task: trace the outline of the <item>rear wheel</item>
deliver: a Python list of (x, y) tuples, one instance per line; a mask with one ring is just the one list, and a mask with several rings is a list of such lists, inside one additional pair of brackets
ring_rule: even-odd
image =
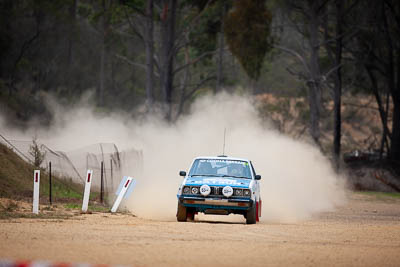
[(187, 220), (187, 208), (182, 205), (178, 202), (177, 213), (177, 221), (182, 222), (186, 222)]
[(254, 204), (247, 212), (245, 218), (246, 216), (246, 224), (255, 224), (257, 220), (257, 206), (255, 202)]

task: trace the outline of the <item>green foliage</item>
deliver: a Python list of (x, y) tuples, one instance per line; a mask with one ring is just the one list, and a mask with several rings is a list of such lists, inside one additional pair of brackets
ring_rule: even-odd
[(68, 203), (63, 206), (67, 209), (77, 209), (81, 208), (81, 204), (75, 203)]
[[(215, 50), (217, 45), (217, 35), (221, 30), (221, 22), (224, 14), (223, 9), (228, 9), (231, 5), (231, 0), (221, 1), (201, 1), (188, 0), (180, 2), (180, 8), (187, 10), (180, 23), (185, 28), (192, 26), (193, 27), (189, 32), (189, 37), (191, 49), (194, 53), (194, 56), (198, 56), (204, 53)], [(205, 60), (212, 58), (212, 54), (210, 54)]]
[[(91, 212), (110, 212), (110, 208), (107, 206), (106, 206), (99, 204), (89, 204), (88, 207), (88, 211)], [(69, 204), (65, 204), (64, 206), (66, 209), (75, 210), (81, 210), (82, 206), (82, 204), (80, 203), (67, 203)]]
[(78, 4), (77, 10), (78, 14), (82, 17), (88, 18), (94, 12), (93, 10), (93, 6), (87, 3), (81, 2), (81, 0)]
[[(218, 12), (218, 8), (212, 6), (204, 13), (200, 20), (196, 25), (193, 31), (191, 31), (189, 38), (192, 42), (191, 45), (195, 50), (197, 56), (205, 52), (215, 50), (217, 42), (216, 41), (217, 33), (219, 32), (220, 26)], [(193, 17), (197, 15), (199, 11), (193, 13)]]
[(0, 197), (13, 198), (24, 196), (32, 196), (32, 188), (33, 166), (25, 162), (19, 157), (4, 145), (0, 143)]
[[(53, 177), (52, 182), (52, 194), (53, 198), (55, 201), (72, 200), (81, 200), (82, 198), (82, 194), (83, 190), (82, 186), (78, 185), (71, 181), (67, 181), (69, 180), (65, 178), (59, 179), (60, 178), (54, 179)], [(46, 174), (45, 179), (41, 180), (41, 194), (45, 196), (49, 194), (49, 189), (48, 174), (47, 176)]]
[(88, 206), (88, 210), (94, 212), (110, 212), (110, 208), (106, 206), (93, 204)]
[(144, 11), (146, 2), (145, 0), (124, 0), (122, 1), (121, 1), (123, 5), (137, 11)]
[(123, 22), (124, 18), (124, 7), (118, 5), (114, 5), (111, 11), (110, 18), (110, 22), (111, 24), (115, 24)]
[(228, 45), (233, 54), (240, 62), (249, 77), (255, 80), (259, 78), (264, 56), (271, 47), (270, 27), (271, 23), (271, 15), (265, 5), (265, 1), (259, 0), (238, 0), (234, 2), (233, 10), (228, 15), (225, 20), (225, 25), (224, 30)]
[[(182, 1), (182, 5), (190, 5), (195, 6), (199, 9), (201, 10), (204, 9), (209, 1), (210, 0), (184, 0), (186, 1)], [(220, 2), (222, 1), (214, 0), (212, 4), (214, 4), (216, 2)], [(222, 0), (226, 2), (228, 1), (224, 0)]]
[[(33, 173), (34, 167), (24, 161), (12, 151), (2, 144), (0, 144), (0, 197), (18, 199), (28, 197), (32, 197), (33, 181)], [(59, 177), (53, 173), (52, 182), (52, 193), (54, 202), (59, 201), (71, 200), (78, 201), (82, 200), (83, 186), (74, 182), (68, 178), (64, 177)], [(41, 171), (40, 188), (40, 195), (47, 197), (49, 193), (49, 178), (47, 172)], [(91, 198), (95, 198), (97, 193), (93, 192)]]

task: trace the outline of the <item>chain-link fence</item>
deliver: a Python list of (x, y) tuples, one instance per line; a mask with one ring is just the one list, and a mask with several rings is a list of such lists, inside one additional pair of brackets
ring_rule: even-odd
[[(119, 151), (116, 145), (112, 143), (100, 143), (91, 145), (75, 150), (66, 152), (53, 150), (44, 144), (37, 142), (39, 149), (45, 155), (40, 167), (48, 171), (49, 162), (51, 162), (52, 173), (63, 179), (71, 179), (78, 183), (84, 183), (85, 176), (88, 169), (92, 169), (94, 178), (92, 184), (93, 190), (99, 190), (101, 185), (101, 178), (103, 175), (103, 185), (106, 194), (115, 190), (123, 175), (127, 175), (124, 171), (129, 171), (129, 175), (138, 175), (141, 173), (143, 164), (143, 155), (142, 151), (133, 149)], [(34, 141), (17, 140), (9, 139), (0, 134), (0, 142), (6, 145), (26, 161), (33, 164), (35, 161), (34, 156), (29, 152)]]

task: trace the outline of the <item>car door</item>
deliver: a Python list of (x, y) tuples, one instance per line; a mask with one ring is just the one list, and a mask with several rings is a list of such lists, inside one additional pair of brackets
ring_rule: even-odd
[[(255, 183), (256, 201), (259, 201), (260, 199), (260, 181), (258, 180), (254, 180)], [(250, 165), (252, 169), (253, 175), (253, 180), (256, 174), (256, 171), (255, 170), (252, 162), (250, 160)]]

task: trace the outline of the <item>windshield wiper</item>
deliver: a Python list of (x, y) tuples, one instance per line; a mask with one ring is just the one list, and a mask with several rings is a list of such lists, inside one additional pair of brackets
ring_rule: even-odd
[(215, 176), (217, 175), (207, 174), (192, 174), (191, 177), (196, 176)]
[(223, 175), (219, 177), (225, 177), (240, 178), (251, 179), (251, 178), (243, 176), (239, 176), (227, 175)]

